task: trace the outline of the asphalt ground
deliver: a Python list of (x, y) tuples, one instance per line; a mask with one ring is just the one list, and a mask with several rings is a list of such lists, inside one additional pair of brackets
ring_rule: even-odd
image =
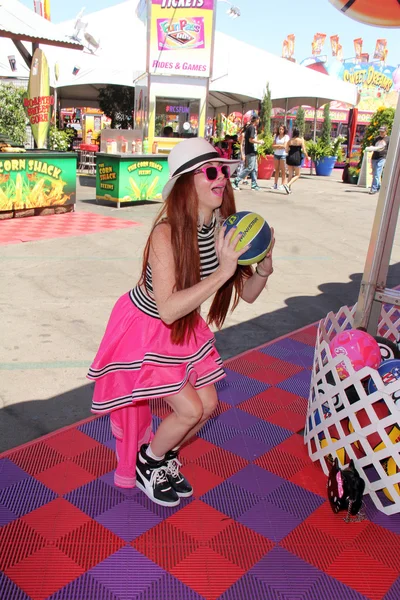
[[(111, 310), (117, 298), (136, 284), (141, 267), (142, 252), (153, 220), (161, 205), (157, 202), (125, 205), (118, 210), (113, 204), (96, 204), (92, 177), (80, 177), (76, 210), (136, 221), (139, 225), (131, 228), (79, 236), (0, 246), (2, 281), (0, 292), (1, 322), (0, 377), (0, 452), (90, 416), (92, 387), (85, 375), (98, 347)], [(271, 190), (272, 181), (259, 181), (261, 192), (250, 191), (246, 185), (236, 195), (238, 209), (259, 212), (276, 230), (276, 244), (274, 252), (275, 270), (266, 289), (253, 305), (241, 303), (234, 313), (229, 315), (222, 330), (216, 333), (217, 345), (222, 357), (226, 359), (325, 317), (327, 313), (356, 302), (367, 252), (378, 196), (368, 194), (366, 190), (341, 183), (341, 170), (328, 178), (305, 175), (294, 187), (291, 195)], [(400, 284), (400, 236), (398, 232), (394, 244), (389, 272), (388, 286)]]

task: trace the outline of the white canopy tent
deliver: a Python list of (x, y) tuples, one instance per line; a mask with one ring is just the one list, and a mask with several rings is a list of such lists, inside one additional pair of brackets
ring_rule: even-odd
[[(289, 108), (302, 104), (320, 106), (329, 101), (336, 100), (353, 105), (357, 104), (357, 91), (355, 86), (312, 71), (216, 31), (213, 70), (213, 76), (210, 82), (209, 108), (227, 111), (240, 110), (245, 106), (250, 109), (250, 103), (257, 103), (262, 97), (265, 86), (268, 80), (274, 106)], [(80, 17), (87, 25), (86, 31), (100, 45), (93, 54), (87, 46), (82, 51), (48, 47), (44, 48), (52, 71), (51, 75), (62, 106), (80, 105), (97, 106), (98, 89), (108, 84), (133, 86), (135, 80), (146, 70), (146, 27), (136, 14), (137, 0), (129, 0), (111, 7)], [(75, 21), (69, 21), (58, 25), (60, 38), (70, 39), (74, 32)], [(0, 73), (7, 75), (7, 59), (1, 46)], [(58, 62), (59, 81), (54, 80), (54, 66)]]

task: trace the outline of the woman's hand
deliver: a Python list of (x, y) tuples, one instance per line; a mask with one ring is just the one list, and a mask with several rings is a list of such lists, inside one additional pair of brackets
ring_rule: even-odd
[(226, 281), (234, 275), (238, 264), (238, 260), (251, 246), (247, 245), (239, 251), (234, 250), (240, 238), (237, 237), (233, 240), (233, 236), (236, 231), (236, 227), (232, 227), (225, 237), (226, 225), (220, 229), (216, 243), (216, 251), (219, 263), (219, 269)]
[(274, 230), (275, 229), (271, 228), (271, 243), (270, 248), (263, 260), (258, 263), (257, 268), (260, 275), (267, 277), (273, 273), (272, 253), (275, 243)]

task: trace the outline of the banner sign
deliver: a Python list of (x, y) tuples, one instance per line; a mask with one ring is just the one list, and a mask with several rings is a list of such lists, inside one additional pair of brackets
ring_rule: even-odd
[(27, 93), (24, 98), (24, 106), (32, 129), (32, 133), (38, 148), (44, 148), (46, 144), (50, 123), (52, 106), (54, 105), (54, 97), (50, 95), (49, 69), (46, 57), (42, 50), (36, 49), (32, 58), (32, 62)]
[(382, 64), (353, 61), (345, 61), (339, 73), (339, 78), (347, 82), (355, 84), (359, 90), (360, 94), (360, 101), (358, 105), (360, 110), (376, 111), (380, 106), (395, 107), (397, 104), (398, 93), (400, 90), (400, 69)]
[(332, 52), (332, 56), (337, 57), (338, 53), (339, 40), (339, 36), (338, 35), (334, 35), (330, 37), (331, 48)]
[(326, 34), (322, 33), (316, 33), (313, 40), (312, 45), (312, 55), (315, 56), (320, 55), (322, 52), (326, 37)]
[(361, 38), (357, 38), (355, 39), (354, 40), (354, 46), (356, 58), (359, 59), (361, 58), (363, 42), (363, 39)]
[(4, 211), (57, 206), (75, 203), (76, 191), (76, 155), (72, 153), (31, 154), (17, 155), (10, 153), (10, 157), (4, 154), (0, 155), (0, 211)]
[(375, 60), (384, 61), (385, 61), (387, 54), (387, 40), (385, 39), (379, 39), (376, 41), (376, 45), (373, 57)]
[(214, 10), (214, 0), (150, 0), (150, 12), (149, 69), (151, 74), (168, 75), (181, 75), (199, 77), (209, 77), (211, 68), (211, 53)]

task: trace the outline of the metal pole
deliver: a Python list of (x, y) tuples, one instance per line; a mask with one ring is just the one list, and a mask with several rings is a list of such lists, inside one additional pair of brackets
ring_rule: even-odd
[(399, 98), (394, 122), (390, 138), (390, 143), (372, 231), (357, 306), (354, 323), (355, 327), (364, 326), (371, 335), (376, 335), (381, 308), (381, 304), (386, 302), (400, 306), (400, 293), (385, 289), (390, 259), (399, 212), (400, 200), (400, 98)]
[(287, 124), (287, 120), (288, 104), (288, 98), (286, 98), (285, 102), (285, 106), (284, 123), (285, 128)]
[(315, 143), (316, 139), (317, 119), (318, 102), (318, 98), (316, 98), (315, 103), (315, 112), (314, 116), (313, 135), (313, 140)]

